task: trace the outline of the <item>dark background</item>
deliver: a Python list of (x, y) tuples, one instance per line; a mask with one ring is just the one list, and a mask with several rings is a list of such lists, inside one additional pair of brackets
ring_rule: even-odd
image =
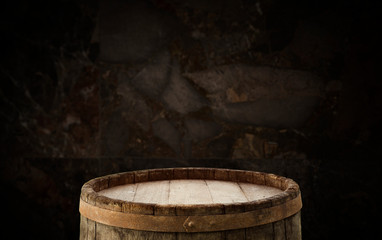
[[(77, 239), (79, 235), (78, 201), (82, 184), (95, 177), (117, 172), (149, 168), (187, 166), (222, 167), (270, 172), (292, 178), (300, 184), (303, 196), (302, 227), (303, 239), (375, 239), (379, 229), (381, 160), (380, 156), (381, 115), (380, 39), (379, 1), (284, 1), (278, 0), (200, 1), (152, 0), (142, 1), (38, 0), (34, 1), (8, 1), (0, 7), (1, 61), (0, 65), (1, 191), (2, 215), (6, 223), (3, 229), (17, 239)], [(308, 88), (299, 81), (302, 72), (309, 84)], [(215, 83), (223, 89), (216, 92), (207, 86)], [(259, 80), (249, 80), (244, 76), (259, 76)]]

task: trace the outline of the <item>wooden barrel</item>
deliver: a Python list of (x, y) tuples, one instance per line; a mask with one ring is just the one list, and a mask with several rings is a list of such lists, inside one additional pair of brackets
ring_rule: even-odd
[(176, 239), (180, 240), (189, 239), (277, 239), (294, 240), (301, 239), (300, 212), (302, 205), (299, 187), (293, 180), (271, 174), (249, 171), (206, 168), (171, 168), (147, 170), (120, 173), (94, 179), (84, 184), (82, 188), (79, 208), (81, 215), (80, 240), (125, 239)]

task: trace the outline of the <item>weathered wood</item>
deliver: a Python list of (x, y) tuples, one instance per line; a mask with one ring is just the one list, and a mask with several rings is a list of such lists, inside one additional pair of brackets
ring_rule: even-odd
[(286, 240), (301, 240), (302, 238), (301, 233), (300, 212), (299, 212), (285, 220), (285, 226)]
[(205, 181), (203, 180), (174, 180), (170, 182), (170, 188), (171, 190), (169, 194), (169, 203), (171, 204), (178, 205), (211, 204), (212, 200), (211, 195)]
[(273, 234), (274, 240), (285, 240), (285, 224), (284, 220), (280, 220), (273, 223)]
[(212, 232), (208, 233), (178, 233), (177, 238), (177, 240), (217, 240), (224, 239), (224, 233), (222, 232)]
[[(291, 226), (291, 222), (297, 223), (299, 220), (299, 213), (284, 220), (282, 220), (269, 224), (251, 228), (234, 230), (228, 230), (223, 232), (213, 233), (165, 233), (142, 231), (114, 227), (95, 222), (82, 216), (81, 217), (81, 225), (80, 240), (109, 239), (115, 240), (126, 239), (167, 239), (171, 240), (200, 239), (211, 239), (216, 240), (220, 239), (235, 240), (258, 239), (287, 240), (299, 240), (302, 238), (297, 226), (296, 233)], [(288, 229), (288, 233), (286, 233), (286, 228)], [(273, 229), (271, 228), (273, 223)]]
[(280, 189), (272, 187), (250, 183), (209, 180), (184, 179), (182, 180), (165, 180), (122, 185), (108, 188), (98, 192), (98, 194), (112, 199), (116, 199), (126, 201), (147, 203), (168, 204), (201, 204), (224, 203), (236, 203), (254, 201), (260, 199), (268, 198), (283, 192)]
[(245, 240), (246, 238), (246, 234), (245, 236), (246, 232), (245, 234), (246, 229), (239, 229), (237, 230), (229, 230), (224, 232), (225, 234), (225, 239), (230, 240)]
[(88, 225), (89, 226), (95, 226), (90, 229), (94, 230), (88, 236), (87, 231), (81, 232), (80, 236), (80, 240), (94, 240), (98, 239), (113, 240), (119, 240), (123, 239), (132, 240), (147, 240), (145, 239), (152, 240), (176, 240), (177, 238), (176, 233), (161, 233), (145, 231), (140, 231), (122, 228), (115, 227), (106, 225), (92, 221), (92, 220), (81, 217), (81, 223), (84, 227), (80, 230), (86, 229)]
[[(201, 240), (212, 240), (223, 239), (223, 233), (221, 232), (206, 232), (208, 233), (202, 232), (204, 233), (178, 233), (177, 238), (179, 240), (192, 240), (196, 239)], [(181, 212), (181, 209), (178, 209), (178, 214), (185, 215), (186, 212), (189, 215), (197, 216), (198, 215), (206, 215), (205, 208), (195, 208), (190, 211), (185, 211)], [(214, 208), (215, 214), (223, 214), (224, 212), (223, 208), (219, 208)], [(189, 224), (194, 222), (189, 220), (188, 224), (186, 220), (185, 225), (192, 228), (193, 227)], [(206, 190), (209, 191), (207, 185), (204, 180), (203, 182)], [(210, 200), (212, 203), (212, 198), (210, 194), (209, 196), (211, 200)], [(208, 193), (203, 193), (206, 194)]]
[(248, 183), (238, 183), (238, 184), (242, 190), (248, 200), (249, 201), (253, 201), (257, 200), (271, 197), (276, 195), (282, 192), (280, 189), (272, 187)]
[(274, 224), (270, 223), (268, 224), (246, 229), (246, 240), (273, 240), (273, 225)]
[(89, 220), (85, 217), (81, 215), (80, 218), (80, 239), (86, 240), (88, 239), (87, 235), (88, 231), (88, 226), (87, 221)]
[(80, 227), (80, 240), (92, 240), (96, 239), (96, 222), (93, 221), (83, 216), (81, 216)]
[(169, 199), (169, 181), (167, 180), (165, 181), (160, 181), (146, 182), (138, 183), (137, 186), (134, 198), (133, 198), (132, 202), (147, 203), (156, 203), (167, 204)]
[(105, 196), (109, 198), (121, 200), (126, 201), (133, 201), (136, 191), (138, 184), (125, 184), (127, 185), (122, 185), (113, 187), (108, 189), (105, 189), (99, 192), (98, 191), (99, 195)]
[(271, 174), (247, 171), (223, 169), (187, 168), (180, 169), (157, 169), (115, 174), (91, 180), (83, 186), (81, 193), (80, 208), (81, 215), (80, 224), (80, 240), (110, 239), (114, 240), (127, 239), (176, 239), (180, 240), (195, 239), (226, 239), (301, 240), (301, 230), (300, 215), (301, 201), (299, 187), (293, 180)]
[(209, 180), (205, 180), (212, 198), (212, 202), (215, 203), (233, 203), (248, 202), (248, 200), (244, 194), (240, 187), (236, 182), (218, 181)]

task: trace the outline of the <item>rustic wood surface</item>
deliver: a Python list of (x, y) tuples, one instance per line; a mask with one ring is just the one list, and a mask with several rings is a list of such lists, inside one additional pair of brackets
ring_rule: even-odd
[(111, 240), (132, 239), (136, 240), (157, 239), (179, 240), (190, 239), (194, 240), (197, 239), (216, 240), (220, 239), (231, 240), (263, 240), (267, 239), (274, 240), (301, 240), (300, 217), (300, 212), (285, 219), (272, 223), (255, 227), (243, 229), (231, 230), (217, 232), (197, 233), (167, 233), (144, 231), (140, 231), (110, 226), (95, 222), (82, 216), (81, 217), (81, 223), (80, 240), (110, 239)]
[[(89, 239), (181, 239), (260, 239), (301, 240), (301, 232), (300, 215), (301, 201), (299, 187), (293, 180), (271, 174), (247, 171), (223, 169), (193, 168), (179, 168), (177, 169), (159, 169), (120, 173), (94, 179), (83, 185), (81, 193), (81, 215), (80, 240)], [(93, 219), (98, 219), (98, 213), (104, 218), (127, 217), (133, 222), (133, 227), (126, 228)], [(154, 225), (167, 225), (159, 231), (148, 230)], [(237, 219), (239, 223), (232, 224)], [(177, 226), (175, 232), (172, 226)], [(249, 221), (252, 225), (247, 226)]]
[(280, 189), (267, 186), (248, 183), (230, 182), (226, 181), (208, 180), (182, 179), (184, 180), (165, 180), (122, 185), (109, 188), (99, 191), (98, 194), (112, 199), (134, 202), (181, 205), (194, 204), (230, 203), (236, 203), (254, 201), (259, 199), (268, 198), (283, 192)]

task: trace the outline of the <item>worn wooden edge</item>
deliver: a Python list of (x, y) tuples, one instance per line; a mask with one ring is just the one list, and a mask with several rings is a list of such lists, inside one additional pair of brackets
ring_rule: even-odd
[[(164, 216), (179, 215), (208, 215), (237, 213), (264, 209), (283, 204), (300, 196), (300, 192), (298, 184), (291, 179), (272, 174), (252, 171), (212, 168), (165, 168), (157, 169), (143, 170), (113, 174), (93, 179), (84, 184), (81, 190), (81, 200), (87, 203), (92, 204), (100, 208), (127, 213)], [(122, 201), (98, 195), (97, 192), (107, 188), (125, 184), (163, 180), (168, 179), (199, 179), (229, 181), (250, 183), (269, 186), (281, 189), (283, 192), (272, 197), (243, 203), (223, 204), (183, 205), (178, 205), (175, 207), (172, 205), (163, 205), (144, 203)]]
[(251, 211), (236, 213), (222, 213), (217, 212), (212, 215), (196, 214), (176, 215), (178, 208), (170, 215), (158, 215), (126, 213), (109, 209), (100, 208), (95, 205), (88, 203), (81, 199), (80, 202), (80, 212), (82, 216), (97, 222), (111, 226), (145, 231), (166, 232), (209, 232), (230, 230), (254, 227), (278, 221), (289, 217), (299, 212), (302, 206), (301, 195), (298, 195), (298, 197), (279, 205)]

